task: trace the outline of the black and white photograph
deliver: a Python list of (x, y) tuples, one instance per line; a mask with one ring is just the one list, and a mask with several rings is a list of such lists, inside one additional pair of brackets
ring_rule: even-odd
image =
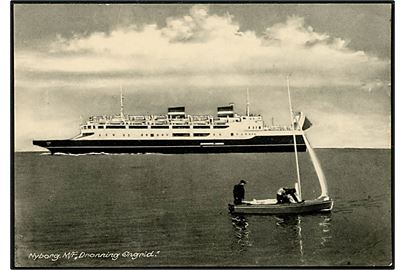
[(262, 267), (272, 268), (283, 267), (369, 267), (392, 268), (394, 264), (394, 199), (393, 147), (394, 143), (393, 80), (393, 2), (261, 2), (183, 2), (27, 2), (13, 1), (11, 5), (12, 65), (11, 109), (12, 113), (11, 187), (12, 203), (11, 268), (85, 268)]

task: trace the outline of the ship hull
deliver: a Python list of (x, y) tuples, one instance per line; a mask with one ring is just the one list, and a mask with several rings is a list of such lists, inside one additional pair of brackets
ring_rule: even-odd
[[(249, 139), (241, 140), (242, 139), (202, 140), (171, 140), (167, 139), (155, 140), (61, 140), (34, 140), (33, 144), (47, 149), (52, 153), (69, 153), (73, 154), (90, 153), (151, 153), (174, 154), (201, 153), (227, 153), (272, 152), (294, 152), (293, 136), (260, 136)], [(306, 151), (306, 147), (301, 135), (297, 135), (297, 150), (301, 152)]]

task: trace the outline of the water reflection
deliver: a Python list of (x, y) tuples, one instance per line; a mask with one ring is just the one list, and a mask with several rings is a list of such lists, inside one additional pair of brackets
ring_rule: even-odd
[(300, 263), (305, 264), (307, 258), (305, 251), (313, 253), (317, 251), (313, 251), (315, 250), (319, 251), (319, 247), (325, 247), (331, 238), (330, 232), (331, 230), (331, 222), (332, 220), (330, 212), (326, 214), (318, 214), (299, 216), (301, 215), (291, 216), (275, 216), (276, 224), (276, 228), (278, 228), (278, 232), (286, 241), (290, 241), (289, 248), (292, 250), (298, 250)]
[[(291, 263), (296, 263), (304, 265), (310, 262), (307, 256), (312, 256), (316, 253), (321, 252), (323, 248), (326, 248), (331, 239), (332, 218), (330, 213), (325, 214), (304, 215), (251, 216), (236, 215), (231, 217), (234, 234), (234, 250), (245, 251), (250, 247), (263, 250), (267, 250), (270, 255), (279, 257), (296, 254), (285, 260), (292, 260)], [(252, 226), (248, 226), (250, 222)]]
[(330, 213), (326, 215), (324, 215), (322, 216), (322, 220), (318, 224), (322, 230), (321, 237), (321, 243), (320, 241), (321, 246), (325, 247), (326, 245), (330, 240), (332, 238), (330, 234), (331, 226), (331, 221), (332, 221)]
[(236, 216), (232, 216), (232, 226), (233, 224), (235, 238), (238, 249), (239, 252), (246, 251), (248, 247), (252, 246), (252, 244), (249, 237), (250, 233), (250, 231), (248, 228), (249, 224), (244, 216), (240, 215), (234, 215)]
[(296, 249), (298, 247), (300, 262), (304, 264), (304, 246), (303, 242), (302, 231), (301, 216), (295, 215), (278, 215), (274, 217), (276, 221), (276, 228), (278, 228), (277, 232), (281, 235), (284, 240), (283, 244), (288, 246), (291, 251)]

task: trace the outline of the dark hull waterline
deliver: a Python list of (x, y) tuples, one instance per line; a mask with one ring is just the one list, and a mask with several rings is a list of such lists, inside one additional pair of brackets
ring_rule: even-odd
[[(196, 153), (248, 153), (271, 152), (293, 152), (294, 148), (292, 136), (270, 136), (266, 137), (256, 137), (244, 140), (34, 140), (32, 144), (46, 148), (52, 153), (69, 153), (73, 154), (92, 153), (154, 153), (173, 154)], [(306, 146), (301, 136), (297, 136), (297, 150), (301, 152), (306, 151)]]

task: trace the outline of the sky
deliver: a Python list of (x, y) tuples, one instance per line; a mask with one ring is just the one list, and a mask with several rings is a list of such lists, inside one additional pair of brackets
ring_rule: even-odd
[(215, 114), (216, 107), (234, 102), (238, 113), (244, 113), (246, 88), (249, 88), (251, 112), (263, 115), (265, 122), (286, 125), (289, 121), (288, 103), (285, 77), (289, 75), (294, 110), (304, 112), (314, 124), (308, 132), (309, 141), (316, 147), (346, 147), (389, 148), (391, 132), (391, 9), (389, 4), (218, 4), (202, 5), (180, 4), (110, 4), (15, 4), (14, 9), (15, 136), (16, 151), (38, 150), (32, 144), (33, 139), (61, 139), (76, 136), (81, 121), (91, 115), (119, 113), (121, 85), (125, 96), (125, 112), (130, 114), (165, 113), (168, 106), (185, 105), (187, 113), (204, 114)]

